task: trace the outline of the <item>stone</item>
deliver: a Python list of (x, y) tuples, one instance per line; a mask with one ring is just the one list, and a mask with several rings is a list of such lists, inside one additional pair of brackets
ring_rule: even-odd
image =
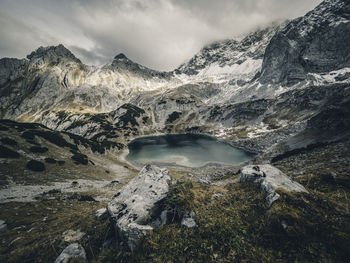
[(280, 196), (276, 191), (277, 188), (282, 188), (288, 191), (301, 192), (309, 193), (301, 184), (294, 181), (274, 166), (267, 164), (264, 165), (251, 165), (245, 166), (241, 169), (240, 178), (240, 183), (249, 182), (253, 182), (257, 184), (266, 194), (266, 201), (269, 208)]
[(66, 247), (62, 252), (57, 258), (55, 261), (55, 263), (68, 263), (70, 259), (75, 258), (84, 261), (86, 261), (86, 254), (85, 250), (81, 245), (77, 243), (73, 243)]
[(95, 212), (95, 216), (96, 218), (100, 218), (104, 216), (107, 212), (107, 209), (106, 208), (103, 208), (99, 209)]
[(166, 168), (162, 168), (152, 165), (146, 165), (135, 178), (134, 178), (118, 192), (108, 204), (107, 207), (108, 214), (115, 230), (116, 238), (120, 243), (123, 248), (133, 250), (136, 248), (140, 237), (153, 229), (151, 225), (154, 219), (158, 217), (156, 214), (158, 209), (157, 204), (167, 196), (171, 179), (169, 172)]
[(198, 227), (197, 226), (197, 224), (194, 219), (195, 215), (194, 211), (190, 211), (192, 212), (185, 212), (185, 213), (182, 219), (181, 224), (182, 225), (188, 228)]
[(79, 229), (75, 231), (70, 229), (71, 230), (64, 231), (62, 235), (65, 242), (69, 243), (76, 242), (80, 240), (84, 237), (85, 233), (80, 231)]
[(7, 229), (7, 225), (5, 221), (4, 220), (0, 220), (0, 233), (5, 232)]

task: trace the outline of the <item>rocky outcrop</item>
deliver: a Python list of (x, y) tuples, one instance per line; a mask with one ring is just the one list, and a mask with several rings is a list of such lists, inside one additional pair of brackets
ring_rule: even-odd
[(68, 263), (72, 258), (77, 259), (81, 261), (86, 261), (86, 253), (84, 249), (81, 245), (77, 243), (73, 243), (66, 247), (57, 258), (55, 261), (55, 263)]
[(181, 225), (182, 225), (188, 228), (192, 228), (197, 227), (197, 224), (195, 220), (195, 215), (194, 211), (188, 212), (189, 211), (185, 212), (183, 217), (181, 221)]
[(260, 81), (264, 83), (278, 83), (293, 84), (305, 79), (308, 73), (317, 73), (328, 72), (344, 68), (350, 66), (350, 2), (346, 0), (326, 0), (313, 10), (303, 17), (294, 20), (290, 23), (281, 31), (274, 36), (267, 47), (263, 63)]
[(153, 229), (151, 225), (156, 216), (159, 211), (157, 211), (157, 204), (166, 197), (169, 190), (169, 186), (171, 179), (168, 170), (164, 168), (163, 169), (153, 165), (148, 165), (143, 167), (139, 174), (117, 193), (109, 203), (107, 207), (108, 213), (115, 230), (116, 236), (122, 247), (134, 250), (136, 247), (141, 236)]
[(280, 196), (276, 191), (277, 188), (282, 188), (288, 191), (299, 192), (303, 192), (307, 193), (307, 190), (303, 186), (296, 182), (292, 180), (286, 175), (278, 169), (271, 165), (267, 164), (263, 165), (249, 165), (242, 168), (240, 174), (240, 183), (249, 182), (253, 182), (259, 186), (266, 194), (266, 202), (269, 208)]

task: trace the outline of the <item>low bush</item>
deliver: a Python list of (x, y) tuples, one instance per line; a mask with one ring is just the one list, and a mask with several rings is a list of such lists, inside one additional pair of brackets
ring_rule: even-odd
[(32, 171), (41, 172), (46, 170), (44, 163), (40, 162), (41, 161), (32, 160), (28, 162), (26, 166), (27, 169)]
[(73, 156), (70, 158), (73, 160), (78, 164), (88, 165), (88, 157), (85, 155), (81, 153), (75, 152)]
[(28, 149), (33, 153), (44, 153), (48, 151), (48, 148), (47, 147), (33, 146)]
[(1, 138), (1, 142), (4, 144), (11, 145), (17, 145), (17, 142), (15, 140), (8, 138)]
[(45, 158), (45, 162), (48, 163), (49, 163), (53, 164), (57, 162), (55, 159), (51, 158)]
[(4, 146), (0, 145), (0, 158), (16, 158), (20, 157), (19, 153), (16, 152)]

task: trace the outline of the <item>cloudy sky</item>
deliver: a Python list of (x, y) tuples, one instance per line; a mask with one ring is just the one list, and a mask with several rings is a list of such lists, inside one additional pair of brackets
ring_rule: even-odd
[(319, 4), (322, 0), (172, 0), (75, 0), (0, 0), (0, 57), (15, 57), (22, 58), (40, 46), (63, 44), (85, 63), (98, 65), (108, 62), (118, 53), (124, 53), (131, 59), (139, 63), (152, 68), (162, 70), (171, 70), (188, 59), (201, 49), (204, 45), (214, 41), (238, 36), (277, 20), (301, 16)]

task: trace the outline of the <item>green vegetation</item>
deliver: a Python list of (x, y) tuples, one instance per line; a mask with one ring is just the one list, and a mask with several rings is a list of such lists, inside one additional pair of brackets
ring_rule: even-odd
[(10, 138), (1, 138), (1, 140), (0, 140), (3, 144), (12, 145), (12, 146), (17, 145), (17, 142), (14, 140)]
[(33, 153), (44, 153), (48, 151), (48, 148), (47, 147), (33, 146), (28, 149)]
[(52, 158), (45, 158), (45, 162), (48, 163), (53, 164), (58, 162), (54, 159)]
[(76, 151), (72, 151), (73, 155), (71, 158), (73, 160), (78, 164), (88, 165), (88, 159), (87, 155), (80, 153)]
[(84, 247), (89, 259), (94, 259), (101, 250), (101, 246), (106, 239), (112, 234), (109, 230), (109, 219), (97, 220), (93, 213), (98, 209), (105, 206), (105, 203), (95, 202), (80, 202), (76, 200), (60, 199), (63, 194), (51, 192), (49, 196), (58, 198), (54, 200), (45, 200), (29, 203), (17, 203), (15, 202), (0, 204), (0, 208), (2, 212), (1, 218), (7, 222), (9, 230), (0, 234), (2, 242), (0, 244), (0, 262), (12, 263), (17, 262), (27, 263), (32, 262), (54, 262), (56, 258), (68, 244), (63, 239), (62, 233), (69, 229), (80, 230), (86, 234), (80, 242)]
[(0, 145), (0, 158), (18, 158), (20, 157), (19, 153), (16, 152), (4, 146)]
[(31, 160), (27, 163), (26, 168), (29, 170), (37, 172), (41, 172), (46, 170), (44, 163), (43, 163), (39, 161), (33, 160)]
[(31, 130), (30, 132), (34, 135), (39, 136), (52, 143), (60, 147), (66, 147), (76, 150), (78, 149), (77, 146), (66, 141), (59, 132), (55, 132), (50, 130)]
[(179, 117), (183, 114), (181, 112), (177, 112), (175, 111), (169, 115), (167, 120), (165, 121), (168, 123), (172, 123), (179, 118), (181, 118)]
[(125, 104), (120, 107), (121, 108), (126, 110), (126, 113), (119, 117), (119, 120), (123, 123), (122, 127), (126, 127), (129, 123), (132, 126), (137, 126), (139, 125), (137, 121), (136, 122), (136, 118), (138, 118), (142, 115), (140, 114), (144, 114), (145, 112), (144, 110), (138, 107), (131, 104)]

